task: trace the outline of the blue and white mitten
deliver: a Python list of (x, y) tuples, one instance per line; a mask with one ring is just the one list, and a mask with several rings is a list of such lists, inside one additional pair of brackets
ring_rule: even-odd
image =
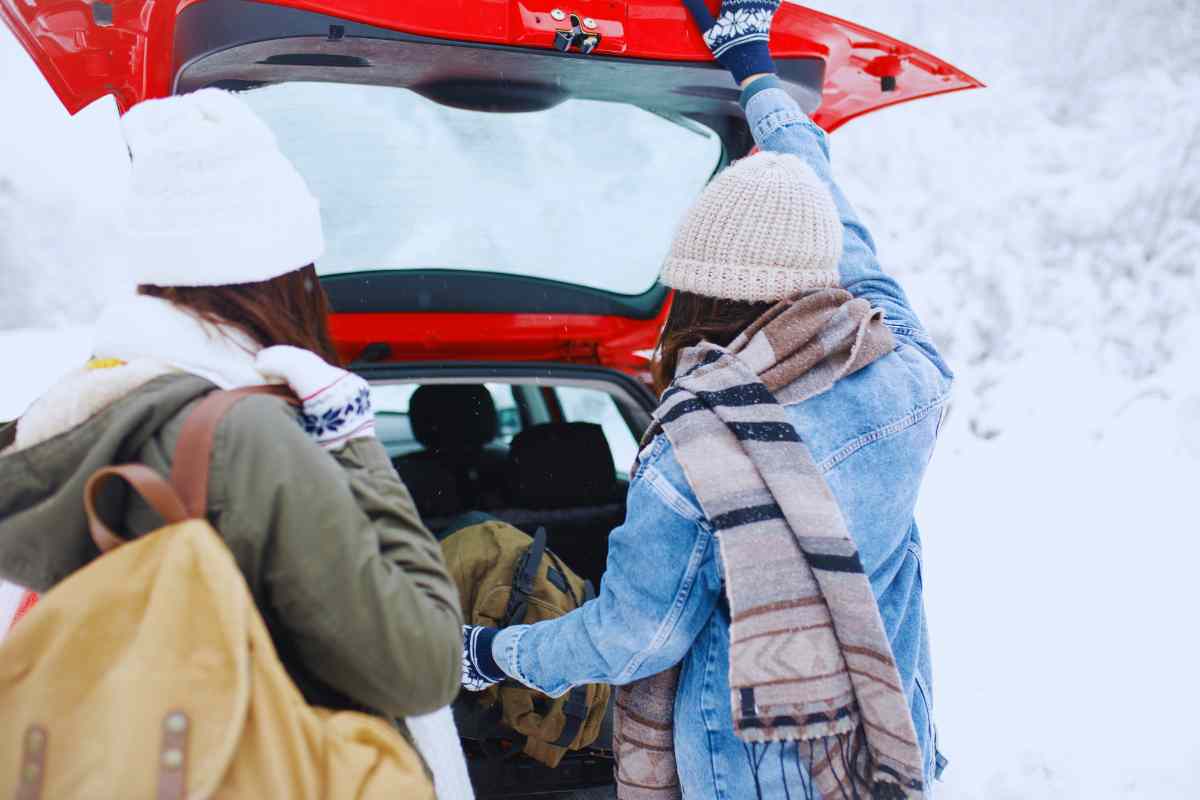
[(500, 629), (482, 626), (463, 625), (462, 686), (469, 691), (476, 692), (482, 691), (494, 684), (504, 681), (507, 677), (492, 655), (492, 643)]
[(722, 0), (718, 17), (714, 19), (704, 0), (682, 0), (703, 34), (706, 43), (716, 59), (732, 74), (739, 85), (749, 76), (760, 73), (774, 73), (776, 69), (770, 55), (768, 44), (773, 17), (781, 4), (781, 0)]
[(355, 374), (329, 364), (313, 352), (296, 347), (282, 345), (265, 348), (256, 357), (256, 367), (266, 380), (281, 380), (289, 385), (302, 402), (301, 420), (307, 434), (323, 447), (331, 450), (339, 448), (352, 439), (375, 436), (375, 424), (369, 385), (365, 380)]

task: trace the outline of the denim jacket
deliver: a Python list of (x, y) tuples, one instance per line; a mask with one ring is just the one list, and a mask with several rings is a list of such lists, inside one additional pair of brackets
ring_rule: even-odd
[[(703, 514), (666, 437), (658, 436), (643, 452), (629, 488), (627, 520), (610, 535), (607, 567), (597, 599), (556, 620), (505, 629), (495, 638), (492, 652), (504, 671), (524, 683), (554, 697), (588, 681), (622, 685), (682, 664), (674, 730), (677, 765), (685, 798), (804, 798), (795, 757), (786, 760), (780, 744), (763, 755), (756, 777), (748, 750), (733, 732), (728, 676), (730, 619), (713, 528)], [(742, 96), (748, 119), (761, 149), (799, 155), (829, 184), (844, 224), (844, 253), (839, 268), (843, 287), (882, 310), (897, 342), (894, 351), (815, 397), (786, 408), (840, 504), (874, 590), (925, 755), (927, 787), (939, 768), (934, 739), (930, 658), (922, 594), (921, 539), (913, 516), (918, 490), (933, 447), (952, 377), (895, 279), (881, 271), (871, 237), (832, 178), (826, 136), (772, 78), (752, 84)]]

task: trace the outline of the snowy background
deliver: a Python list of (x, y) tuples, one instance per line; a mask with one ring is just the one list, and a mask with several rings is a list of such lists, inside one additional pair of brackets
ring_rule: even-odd
[[(1118, 5), (1091, 0), (978, 2), (922, 0), (902, 4), (843, 0), (812, 4), (922, 46), (986, 81), (989, 89), (915, 103), (855, 121), (832, 137), (837, 173), (873, 231), (884, 263), (899, 276), (959, 375), (957, 396), (924, 490), (919, 518), (925, 537), (925, 577), (934, 648), (940, 745), (952, 762), (938, 796), (955, 800), (1200, 798), (1200, 692), (1194, 681), (1200, 645), (1194, 573), (1200, 550), (1195, 498), (1200, 487), (1200, 142), (1200, 5), (1193, 0), (1152, 0)], [(57, 375), (87, 355), (89, 325), (120, 267), (106, 255), (121, 176), (114, 110), (103, 104), (69, 120), (5, 29), (0, 31), (0, 89), (8, 112), (0, 142), (0, 419), (14, 416)]]

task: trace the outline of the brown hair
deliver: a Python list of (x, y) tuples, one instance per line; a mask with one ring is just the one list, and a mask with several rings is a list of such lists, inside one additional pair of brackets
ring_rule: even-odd
[(191, 287), (165, 287), (145, 284), (138, 287), (139, 294), (162, 298), (193, 313), (207, 323), (231, 325), (242, 331), (262, 346), (291, 345), (312, 351), (333, 364), (340, 365), (340, 359), (332, 343), (327, 324), (329, 309), (327, 297), (320, 283), (314, 266), (310, 265), (269, 280), (255, 283)]
[(773, 302), (749, 302), (707, 297), (685, 292), (675, 291), (668, 318), (660, 335), (652, 368), (655, 391), (660, 394), (673, 382), (681, 351), (704, 341), (726, 347), (744, 330), (773, 306)]

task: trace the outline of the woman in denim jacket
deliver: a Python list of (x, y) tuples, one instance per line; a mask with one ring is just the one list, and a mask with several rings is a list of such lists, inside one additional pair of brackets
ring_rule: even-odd
[[(938, 762), (931, 708), (931, 668), (922, 593), (921, 543), (913, 511), (953, 378), (895, 279), (881, 270), (870, 235), (832, 177), (826, 136), (779, 85), (765, 43), (777, 1), (727, 0), (715, 22), (699, 0), (686, 0), (715, 55), (740, 83), (742, 105), (762, 154), (741, 161), (730, 172), (758, 159), (799, 158), (827, 190), (838, 235), (830, 265), (839, 286), (880, 311), (892, 342), (886, 353), (821, 393), (793, 403), (777, 393), (788, 418), (838, 503), (877, 605), (916, 735), (923, 786), (874, 796), (929, 797)], [(811, 798), (818, 795), (808, 773), (820, 771), (793, 756), (795, 743), (781, 742), (752, 746), (736, 733), (730, 688), (730, 610), (719, 543), (725, 535), (704, 513), (669, 437), (660, 434), (644, 448), (629, 488), (627, 521), (610, 535), (607, 567), (598, 598), (556, 620), (504, 629), (466, 629), (463, 683), (473, 690), (508, 677), (556, 698), (575, 685), (598, 682), (623, 685), (681, 667), (674, 701), (673, 744), (678, 786), (661, 792), (621, 782), (621, 796), (715, 798)], [(702, 339), (724, 346), (776, 301), (807, 287), (830, 245), (821, 241), (820, 213), (810, 231), (779, 231), (780, 210), (723, 185), (719, 175), (683, 225), (662, 280), (679, 290), (661, 342), (658, 365), (660, 389), (673, 378), (681, 349)], [(731, 228), (763, 244), (739, 264), (701, 265), (684, 257), (701, 251)], [(737, 291), (746, 261), (768, 262), (789, 246), (795, 272), (791, 284), (758, 280), (758, 294)]]

